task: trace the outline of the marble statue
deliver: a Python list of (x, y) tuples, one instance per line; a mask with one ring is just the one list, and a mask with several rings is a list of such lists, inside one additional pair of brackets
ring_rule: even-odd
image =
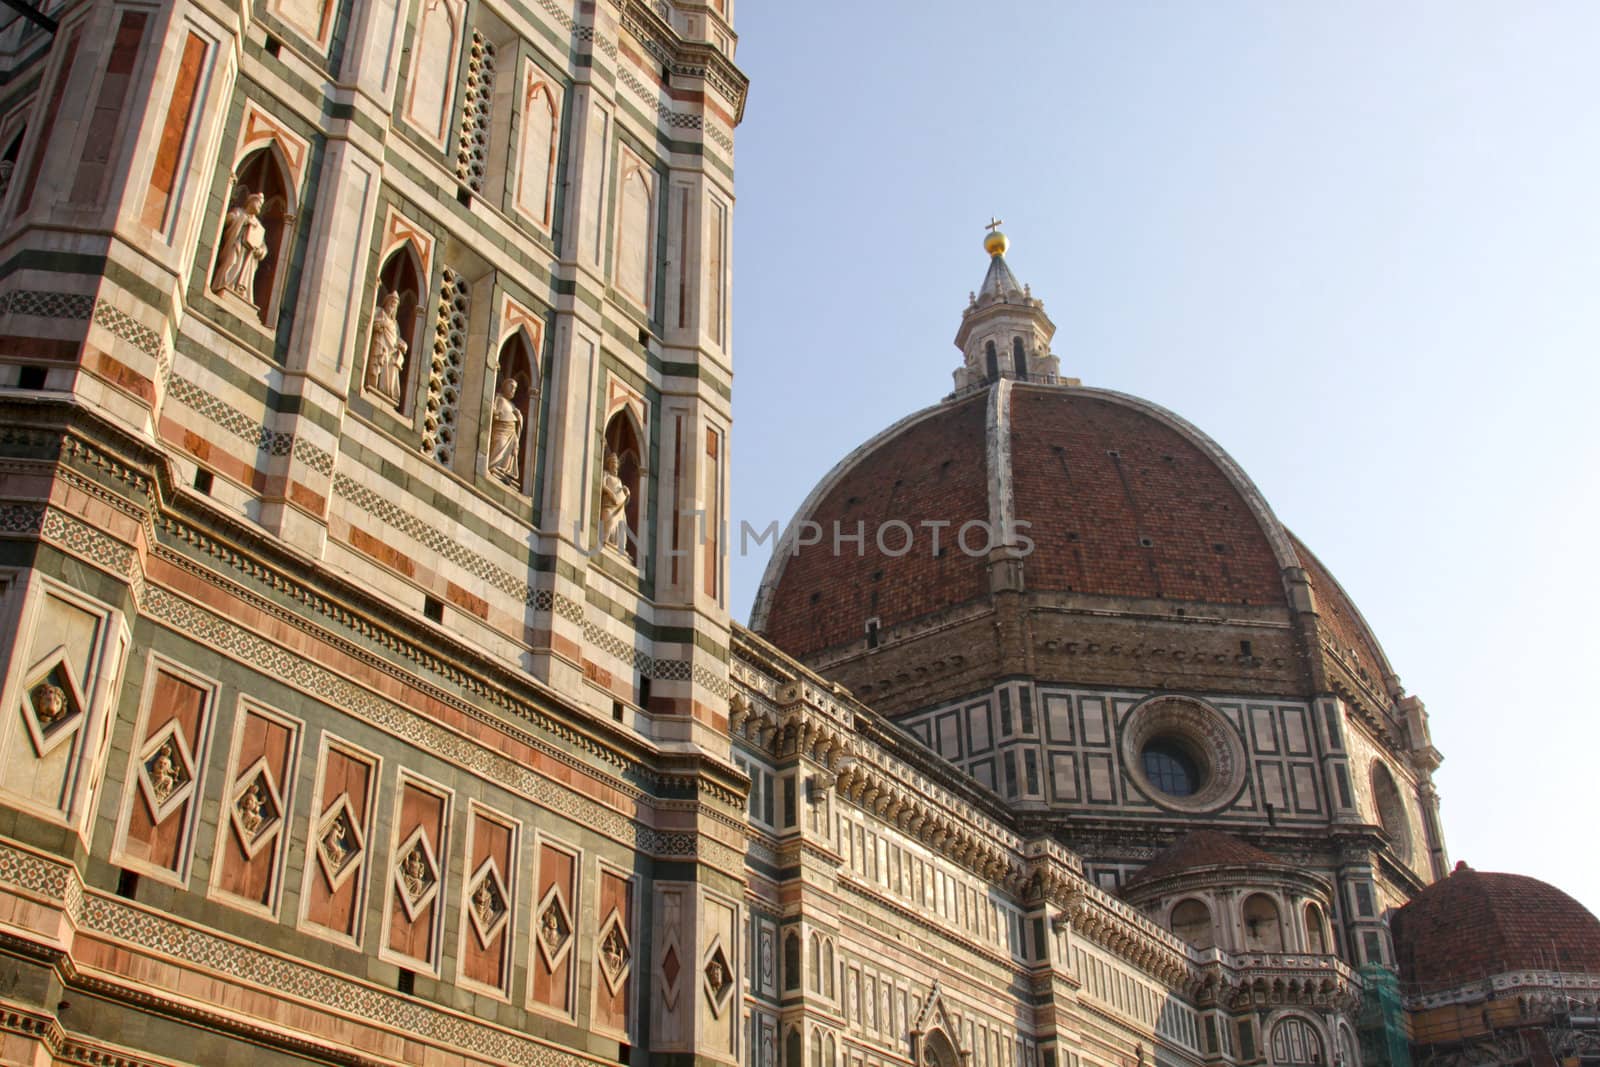
[(389, 292), (374, 311), (365, 384), (368, 390), (384, 397), (396, 405), (400, 404), (401, 376), (407, 353), (407, 342), (403, 339), (398, 319), (400, 297), (398, 292)]
[(630, 495), (630, 490), (619, 475), (620, 460), (615, 452), (607, 451), (604, 462), (605, 474), (601, 487), (601, 523), (603, 544), (610, 545), (627, 554), (630, 533), (627, 523), (626, 508)]
[(515, 487), (520, 477), (519, 461), (522, 441), (523, 416), (513, 402), (520, 385), (515, 378), (507, 377), (498, 384), (492, 410), (488, 462), (488, 472)]
[(254, 285), (257, 268), (267, 255), (266, 230), (259, 217), (266, 198), (263, 194), (241, 189), (241, 196), (229, 212), (224, 223), (221, 250), (212, 287), (214, 292), (230, 291), (254, 306)]

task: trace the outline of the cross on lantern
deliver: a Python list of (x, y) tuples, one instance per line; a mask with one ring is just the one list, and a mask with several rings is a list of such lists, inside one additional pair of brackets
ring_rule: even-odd
[(991, 222), (986, 227), (987, 231), (994, 232), (1003, 224), (1003, 221), (991, 216)]

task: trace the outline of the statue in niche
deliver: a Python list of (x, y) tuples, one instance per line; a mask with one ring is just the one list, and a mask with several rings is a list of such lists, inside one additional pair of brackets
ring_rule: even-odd
[(401, 376), (409, 346), (402, 336), (398, 319), (400, 296), (399, 292), (389, 292), (382, 300), (374, 311), (365, 384), (367, 389), (387, 399), (396, 405), (400, 404)]
[(42, 732), (46, 732), (65, 717), (68, 709), (68, 703), (65, 691), (60, 687), (45, 681), (34, 688), (31, 697), (38, 726)]
[(514, 487), (518, 485), (520, 476), (519, 461), (522, 439), (523, 416), (514, 403), (519, 387), (518, 380), (507, 376), (498, 383), (492, 411), (488, 463), (488, 472)]
[(614, 547), (626, 555), (629, 532), (627, 523), (626, 508), (630, 495), (630, 490), (620, 477), (620, 460), (615, 452), (607, 451), (604, 462), (605, 474), (601, 487), (601, 513), (602, 543)]
[(230, 292), (254, 307), (254, 285), (257, 268), (267, 255), (266, 230), (260, 219), (265, 200), (264, 195), (241, 187), (240, 196), (228, 213), (224, 224), (222, 243), (212, 287), (214, 292)]

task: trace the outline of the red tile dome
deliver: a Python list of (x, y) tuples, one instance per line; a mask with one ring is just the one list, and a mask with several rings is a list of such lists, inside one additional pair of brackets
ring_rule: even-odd
[[(1150, 403), (1101, 389), (1007, 383), (934, 406), (900, 422), (852, 453), (825, 478), (798, 512), (791, 530), (812, 522), (815, 544), (781, 543), (765, 578), (752, 626), (790, 653), (801, 656), (860, 640), (869, 618), (885, 629), (990, 596), (989, 529), (1002, 538), (1009, 519), (1035, 544), (1020, 564), (1026, 591), (1287, 608), (1284, 567), (1298, 564), (1290, 541), (1246, 476), (1220, 448), (1178, 417)], [(940, 555), (934, 554), (929, 522), (942, 522)], [(864, 542), (833, 542), (836, 528), (847, 538), (864, 529)], [(963, 545), (958, 536), (965, 523), (987, 524), (973, 527)], [(903, 522), (915, 536), (906, 552), (906, 528), (888, 525)]]
[(1459, 862), (1452, 874), (1423, 890), (1393, 916), (1391, 928), (1402, 982), (1415, 991), (1423, 993), (1451, 988), (1507, 972), (1534, 970), (1586, 973), (1600, 973), (1600, 921), (1574, 898), (1545, 882), (1518, 874), (1479, 872)]

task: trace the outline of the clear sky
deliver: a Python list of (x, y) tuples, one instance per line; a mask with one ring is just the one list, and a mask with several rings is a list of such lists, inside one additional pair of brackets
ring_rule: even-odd
[[(738, 7), (739, 63), (753, 81), (736, 160), (734, 518), (785, 522), (822, 474), (866, 437), (950, 391), (959, 314), (985, 271), (982, 224), (997, 213), (1013, 242), (1008, 262), (1052, 314), (1063, 374), (1155, 400), (1199, 425), (1243, 464), (1281, 518), (1319, 554), (1359, 605), (1408, 689), (1425, 700), (1445, 763), (1437, 777), (1452, 862), (1533, 875), (1559, 885), (1599, 914), (1600, 586), (1594, 564), (1600, 520), (1600, 119), (1600, 3), (1057, 2), (748, 1)], [(732, 562), (735, 617), (745, 619), (765, 562), (765, 551)]]

